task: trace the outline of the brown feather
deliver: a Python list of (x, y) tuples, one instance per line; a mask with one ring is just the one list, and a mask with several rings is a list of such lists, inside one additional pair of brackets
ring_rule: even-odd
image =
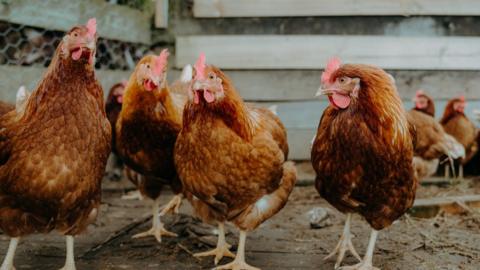
[(48, 232), (54, 229), (69, 235), (76, 235), (85, 229), (87, 225), (93, 221), (100, 203), (101, 191), (101, 181), (110, 147), (111, 129), (105, 113), (102, 88), (95, 78), (93, 67), (87, 64), (86, 58), (76, 61), (59, 56), (61, 43), (45, 75), (34, 92), (30, 96), (23, 115), (17, 119), (15, 110), (0, 118), (1, 133), (0, 138), (1, 160), (0, 175), (0, 227), (7, 235), (15, 237), (38, 232)]
[(209, 66), (206, 71), (213, 72), (221, 79), (225, 95), (221, 100), (208, 104), (203, 101), (198, 104), (188, 102), (184, 111), (183, 128), (179, 135), (175, 148), (175, 163), (186, 193), (186, 197), (191, 201), (196, 212), (205, 222), (232, 221), (241, 229), (252, 230), (279, 211), (285, 204), (296, 180), (296, 172), (293, 166), (284, 162), (289, 149), (286, 143), (286, 131), (278, 118), (270, 111), (247, 106), (239, 96), (229, 78), (217, 68)]
[(316, 183), (317, 190), (326, 200), (339, 210), (343, 212), (356, 212), (361, 214), (373, 228), (378, 230), (388, 226), (402, 215), (412, 206), (415, 195), (416, 183), (412, 166), (414, 129), (408, 124), (402, 104), (394, 85), (387, 73), (380, 69), (364, 65), (344, 65), (333, 74), (333, 78), (344, 76), (360, 79), (360, 89), (358, 98), (353, 100), (349, 107), (344, 110), (337, 110), (330, 106), (323, 113), (312, 149), (312, 164), (317, 174)]

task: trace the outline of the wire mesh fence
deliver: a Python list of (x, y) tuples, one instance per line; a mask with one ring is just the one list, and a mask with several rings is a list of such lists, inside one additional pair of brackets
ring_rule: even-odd
[[(47, 67), (53, 57), (55, 50), (65, 33), (60, 31), (53, 31), (24, 25), (16, 24), (5, 21), (0, 21), (0, 65), (40, 66)], [(144, 55), (150, 52), (150, 48), (146, 45), (99, 38), (97, 45), (96, 64), (96, 69), (123, 70), (133, 69), (137, 61)]]

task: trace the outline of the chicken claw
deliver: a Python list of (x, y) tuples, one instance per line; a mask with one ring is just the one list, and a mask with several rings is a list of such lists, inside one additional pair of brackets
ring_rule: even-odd
[(142, 201), (143, 200), (143, 196), (139, 190), (133, 190), (135, 191), (131, 191), (124, 195), (122, 195), (121, 199), (124, 200), (138, 200)]
[(215, 256), (214, 262), (216, 266), (218, 263), (224, 256), (232, 258), (235, 258), (235, 255), (229, 250), (231, 246), (231, 245), (226, 242), (225, 238), (225, 234), (224, 223), (219, 223), (218, 226), (219, 233), (218, 234), (218, 239), (217, 246), (215, 249), (208, 251), (194, 254), (194, 257), (196, 257)]
[(362, 260), (356, 251), (352, 243), (352, 236), (350, 232), (350, 228), (351, 214), (347, 214), (347, 218), (345, 224), (344, 230), (342, 235), (337, 245), (333, 251), (324, 258), (324, 260), (327, 260), (333, 257), (338, 253), (338, 256), (335, 264), (334, 269), (337, 269), (340, 265), (344, 258), (346, 251), (350, 251), (354, 257), (355, 257), (360, 261)]
[(235, 255), (228, 249), (232, 246), (226, 243), (222, 246), (217, 246), (215, 249), (208, 251), (194, 254), (194, 257), (196, 257), (215, 256), (214, 262), (216, 266), (220, 260), (224, 257), (236, 258), (235, 257)]
[(244, 231), (240, 231), (240, 239), (236, 256), (233, 262), (214, 268), (216, 270), (225, 270), (229, 269), (230, 270), (260, 270), (260, 268), (258, 268), (248, 265), (245, 261), (245, 250), (246, 234), (248, 234)]
[(372, 231), (367, 249), (367, 251), (363, 260), (358, 264), (351, 266), (346, 266), (338, 268), (338, 270), (380, 270), (380, 268), (374, 267), (372, 263), (373, 254), (376, 240), (378, 235), (378, 231), (374, 230), (372, 230)]
[(248, 265), (244, 260), (242, 261), (238, 260), (234, 260), (233, 262), (226, 265), (220, 266), (213, 269), (218, 270), (228, 270), (226, 269), (233, 270), (260, 270), (262, 269), (258, 268)]
[(352, 266), (344, 266), (336, 269), (340, 270), (380, 270), (380, 268), (375, 267), (370, 264), (363, 262), (360, 263)]
[(164, 228), (163, 223), (160, 223), (160, 225), (152, 227), (151, 229), (145, 232), (139, 233), (133, 236), (132, 238), (134, 239), (146, 237), (150, 236), (154, 236), (159, 243), (163, 242), (162, 241), (161, 237), (164, 236), (176, 237), (179, 236), (175, 233), (169, 231)]
[(154, 201), (152, 209), (152, 216), (153, 216), (152, 220), (153, 224), (151, 229), (145, 232), (137, 234), (132, 237), (133, 239), (145, 237), (150, 236), (154, 236), (158, 242), (161, 242), (161, 237), (162, 235), (174, 237), (177, 237), (178, 235), (165, 229), (163, 224), (160, 219), (160, 215), (158, 211), (159, 207), (159, 199), (158, 199)]
[(182, 199), (182, 195), (175, 195), (169, 202), (162, 210), (160, 214), (160, 216), (163, 216), (168, 213), (171, 212), (174, 214), (178, 214), (179, 210), (180, 205), (181, 207)]

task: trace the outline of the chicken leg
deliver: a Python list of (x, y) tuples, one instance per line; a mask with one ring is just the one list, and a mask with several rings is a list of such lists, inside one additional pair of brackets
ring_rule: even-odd
[(18, 237), (16, 238), (11, 238), (8, 250), (5, 258), (0, 268), (0, 270), (15, 270), (15, 268), (13, 265), (14, 257), (17, 246), (18, 246), (19, 239)]
[(74, 258), (74, 237), (69, 235), (67, 235), (66, 238), (66, 259), (65, 266), (60, 269), (61, 270), (76, 270)]
[(165, 229), (163, 224), (160, 219), (159, 209), (159, 205), (160, 203), (158, 197), (154, 202), (153, 204), (152, 211), (153, 218), (152, 219), (153, 224), (151, 229), (145, 232), (134, 235), (132, 238), (137, 239), (135, 238), (140, 238), (150, 236), (154, 236), (158, 242), (161, 242), (161, 239), (162, 235), (174, 237), (178, 237), (176, 236), (178, 235)]
[(374, 249), (376, 240), (378, 235), (378, 231), (373, 229), (372, 230), (368, 246), (367, 251), (363, 260), (358, 264), (352, 266), (348, 266), (337, 268), (340, 270), (380, 270), (380, 269), (373, 266), (372, 263)]
[(339, 241), (337, 245), (333, 251), (324, 258), (324, 260), (327, 260), (333, 257), (338, 253), (337, 259), (334, 267), (335, 269), (339, 267), (345, 255), (346, 251), (350, 251), (353, 255), (356, 258), (360, 261), (362, 260), (361, 259), (354, 247), (351, 240), (352, 239), (352, 235), (350, 231), (351, 218), (352, 214), (348, 213), (347, 216), (342, 236), (341, 236)]
[(163, 209), (160, 214), (160, 216), (162, 216), (170, 212), (175, 213), (173, 214), (178, 214), (180, 206), (181, 206), (183, 196), (180, 193), (179, 195), (175, 195)]
[(215, 268), (215, 270), (228, 270), (226, 269), (235, 270), (259, 270), (261, 269), (248, 265), (245, 261), (245, 245), (247, 233), (246, 231), (240, 231), (240, 238), (237, 253), (235, 258), (234, 261), (228, 264), (221, 266)]
[(225, 234), (224, 223), (222, 222), (218, 224), (218, 239), (216, 248), (212, 250), (204, 252), (194, 254), (195, 257), (214, 256), (215, 256), (214, 261), (215, 265), (217, 265), (220, 260), (225, 256), (233, 258), (235, 258), (235, 255), (229, 250), (231, 246), (226, 242), (225, 238)]

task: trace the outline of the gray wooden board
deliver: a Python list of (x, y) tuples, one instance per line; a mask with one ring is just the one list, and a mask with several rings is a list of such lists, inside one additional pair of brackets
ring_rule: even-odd
[[(225, 72), (231, 79), (243, 98), (247, 100), (264, 101), (282, 101), (311, 100), (314, 96), (320, 84), (320, 75), (323, 70), (227, 70)], [(456, 95), (463, 94), (469, 99), (480, 99), (480, 71), (387, 71), (395, 77), (398, 90), (402, 98), (407, 99), (411, 99), (415, 94), (416, 90), (423, 89), (435, 99), (448, 99)]]
[(214, 64), (221, 68), (230, 69), (316, 69), (323, 68), (332, 56), (338, 56), (346, 62), (370, 64), (379, 66), (386, 69), (405, 70), (475, 70), (480, 69), (480, 37), (459, 37), (367, 36), (353, 35), (349, 36), (337, 35), (215, 35), (213, 36), (178, 36), (176, 44), (176, 67), (181, 67), (189, 63), (195, 62), (201, 52), (206, 54), (208, 63)]
[(110, 4), (103, 0), (64, 1), (54, 0), (16, 0), (14, 1), (4, 1), (0, 6), (0, 19), (19, 24), (23, 24), (52, 30), (67, 31), (76, 24), (85, 24), (89, 18), (96, 17), (99, 36), (105, 38), (133, 42), (150, 43), (150, 17), (147, 13), (124, 6)]
[(384, 16), (391, 15), (460, 15), (464, 16), (473, 15), (480, 15), (480, 3), (475, 0), (465, 0), (459, 1), (454, 4), (451, 0), (421, 0), (399, 1), (371, 0), (339, 0), (335, 1), (327, 0), (245, 0), (241, 1), (235, 0), (194, 0), (194, 13), (195, 17), (215, 18), (216, 17), (263, 17), (288, 16), (292, 17), (299, 16), (355, 16), (378, 15)]
[[(287, 128), (288, 140), (290, 148), (289, 158), (295, 160), (306, 160), (310, 159), (310, 155), (311, 143), (314, 136), (321, 116), (324, 110), (328, 106), (328, 102), (324, 98), (319, 101), (291, 102), (271, 103), (260, 103), (260, 105), (266, 106), (277, 105), (277, 111), (280, 118)], [(467, 115), (473, 120), (473, 109), (480, 109), (480, 101), (473, 101), (468, 103), (467, 108)], [(436, 101), (437, 111), (437, 116), (440, 117), (446, 104), (446, 101)], [(405, 101), (404, 103), (406, 108), (409, 109), (413, 106), (411, 101)]]
[[(14, 102), (17, 90), (22, 84), (30, 91), (34, 90), (46, 70), (45, 68), (34, 67), (14, 66), (0, 65), (0, 100)], [(96, 74), (106, 94), (112, 85), (119, 82), (124, 79), (128, 79), (131, 73), (127, 71), (96, 70)]]

